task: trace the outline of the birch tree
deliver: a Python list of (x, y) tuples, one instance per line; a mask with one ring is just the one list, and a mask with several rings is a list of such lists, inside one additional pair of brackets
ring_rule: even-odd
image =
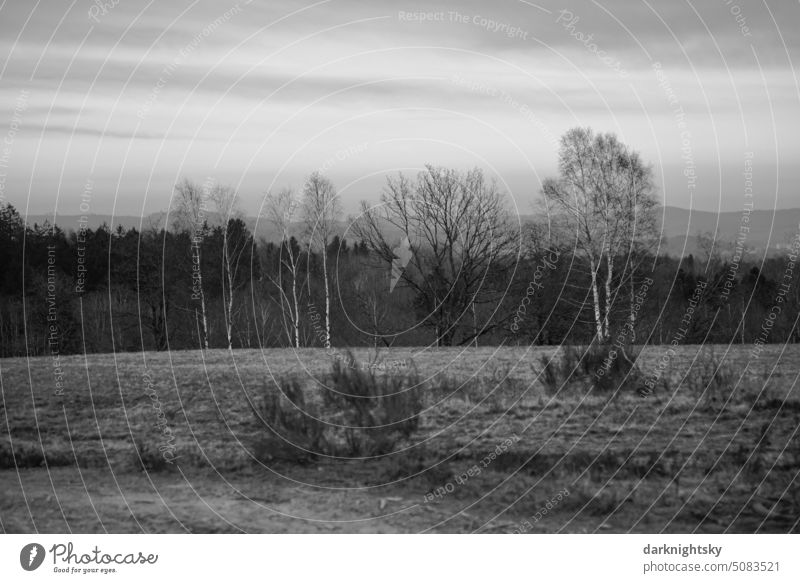
[(234, 313), (234, 297), (238, 284), (238, 277), (240, 265), (248, 244), (252, 245), (252, 241), (247, 235), (243, 220), (243, 214), (239, 208), (237, 193), (233, 188), (218, 185), (211, 189), (210, 197), (213, 202), (222, 231), (222, 281), (223, 308), (228, 350), (232, 349), (232, 337)]
[(309, 243), (309, 247), (312, 251), (316, 249), (321, 253), (325, 304), (325, 346), (330, 347), (331, 332), (330, 313), (330, 290), (328, 260), (328, 248), (336, 232), (337, 227), (336, 223), (341, 217), (342, 212), (339, 198), (333, 183), (319, 172), (314, 172), (309, 176), (304, 185), (303, 192), (303, 212)]
[(195, 313), (199, 323), (201, 345), (205, 350), (209, 349), (208, 336), (208, 322), (202, 274), (202, 245), (208, 229), (207, 221), (213, 184), (209, 179), (201, 187), (186, 178), (175, 186), (175, 224), (178, 229), (188, 232), (190, 239), (190, 250), (192, 265), (192, 299), (199, 302), (199, 315), (195, 307)]
[[(572, 128), (561, 139), (559, 158), (559, 177), (545, 180), (541, 191), (550, 209), (561, 216), (574, 234), (576, 253), (585, 259), (589, 269), (591, 298), (596, 338), (602, 342), (608, 342), (611, 334), (611, 317), (615, 299), (623, 291), (627, 278), (629, 285), (633, 285), (631, 272), (635, 267), (635, 257), (641, 257), (640, 251), (651, 244), (655, 237), (654, 210), (656, 206), (651, 168), (643, 163), (638, 153), (631, 150), (612, 134), (595, 134), (590, 128)], [(620, 259), (626, 260), (621, 270), (617, 264)], [(630, 318), (634, 317), (632, 305)]]
[(291, 189), (282, 189), (278, 194), (268, 193), (264, 203), (264, 209), (267, 220), (274, 225), (279, 232), (281, 237), (280, 264), (288, 271), (290, 278), (290, 297), (284, 290), (280, 271), (276, 279), (272, 280), (279, 293), (282, 304), (288, 308), (291, 331), (289, 335), (294, 347), (300, 348), (300, 317), (298, 284), (301, 252), (293, 237), (289, 236), (289, 229), (298, 204)]

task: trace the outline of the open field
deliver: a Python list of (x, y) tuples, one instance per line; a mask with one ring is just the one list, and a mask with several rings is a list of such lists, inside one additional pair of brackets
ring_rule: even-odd
[[(276, 387), (270, 378), (292, 373), (312, 384), (330, 371), (331, 359), (322, 349), (136, 353), (61, 357), (64, 395), (58, 395), (51, 358), (0, 360), (1, 397), (0, 408), (0, 528), (6, 532), (655, 532), (800, 532), (800, 392), (797, 388), (800, 346), (768, 346), (745, 370), (751, 346), (684, 346), (669, 362), (653, 394), (643, 398), (628, 390), (615, 393), (589, 389), (589, 383), (549, 388), (541, 375), (543, 357), (563, 358), (559, 348), (394, 349), (383, 355), (387, 362), (412, 360), (427, 387), (420, 425), (396, 453), (350, 460), (324, 455), (297, 464), (263, 449), (264, 430), (247, 402)], [(655, 369), (668, 348), (651, 345), (638, 359), (644, 373)], [(165, 442), (164, 423), (174, 437), (174, 464), (165, 463), (157, 448)], [(367, 360), (369, 351), (359, 350), (354, 356)], [(165, 414), (159, 427), (157, 407)]]

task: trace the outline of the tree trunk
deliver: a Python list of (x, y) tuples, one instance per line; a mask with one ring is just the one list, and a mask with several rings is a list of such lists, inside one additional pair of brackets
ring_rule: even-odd
[(297, 284), (296, 265), (292, 272), (292, 289), (294, 308), (293, 320), (295, 348), (300, 348), (299, 325), (299, 305), (297, 291)]
[(610, 338), (610, 314), (612, 307), (612, 298), (611, 287), (613, 276), (613, 272), (614, 266), (612, 253), (609, 248), (606, 253), (607, 263), (607, 272), (605, 282), (605, 308), (603, 320), (603, 340), (606, 341)]
[(629, 307), (630, 311), (629, 315), (630, 333), (630, 344), (635, 344), (635, 326), (636, 322), (635, 297), (635, 284), (632, 270), (630, 278), (630, 305)]
[[(202, 330), (201, 328), (202, 337), (201, 341), (204, 349), (207, 350), (209, 349), (208, 335), (208, 329), (206, 307), (205, 302), (204, 293), (201, 289), (200, 295), (201, 305), (201, 310)], [(200, 280), (200, 284), (202, 287), (202, 281)]]
[(476, 349), (478, 346), (478, 334), (476, 314), (474, 299), (471, 304), (473, 323), (473, 328), (474, 342)]
[(205, 350), (209, 350), (208, 335), (208, 330), (206, 306), (202, 278), (202, 261), (199, 243), (197, 249), (198, 268), (197, 275), (201, 308), (201, 318), (202, 322), (201, 329), (201, 345)]
[(327, 264), (327, 249), (328, 243), (326, 238), (323, 242), (322, 258), (323, 260), (323, 271), (325, 294), (325, 315), (326, 337), (325, 347), (329, 349), (331, 344), (330, 339), (331, 338), (330, 331), (330, 295)]
[(603, 330), (598, 286), (597, 277), (597, 265), (594, 259), (590, 258), (591, 283), (591, 287), (593, 299), (593, 305), (596, 328), (596, 335), (599, 342), (603, 342)]
[(233, 288), (234, 284), (231, 269), (231, 264), (228, 244), (227, 225), (223, 237), (223, 257), (227, 286), (227, 309), (225, 314), (227, 339), (228, 341), (228, 349), (232, 350), (232, 320), (233, 298)]

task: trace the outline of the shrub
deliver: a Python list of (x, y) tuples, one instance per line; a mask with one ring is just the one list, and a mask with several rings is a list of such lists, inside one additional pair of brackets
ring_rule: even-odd
[[(692, 393), (700, 395), (702, 406), (708, 409), (714, 409), (722, 407), (729, 400), (734, 387), (736, 378), (732, 368), (726, 361), (718, 359), (713, 348), (697, 357), (686, 377), (688, 387)], [(746, 388), (746, 383), (742, 382), (740, 389), (744, 392)]]
[(545, 388), (545, 392), (549, 395), (553, 395), (557, 393), (561, 386), (561, 375), (559, 374), (558, 365), (553, 358), (546, 355), (540, 355), (540, 362), (542, 369), (539, 377)]
[(602, 344), (592, 344), (584, 350), (575, 346), (564, 346), (559, 359), (554, 358), (550, 359), (544, 355), (539, 358), (542, 368), (540, 378), (548, 394), (552, 395), (562, 389), (576, 385), (590, 386), (600, 392), (614, 392), (637, 388), (643, 384), (644, 376), (637, 364), (638, 352), (629, 347), (625, 348)]
[[(525, 392), (525, 384), (519, 379), (511, 376), (511, 367), (506, 364), (488, 364), (485, 369), (468, 378), (462, 378), (442, 372), (436, 374), (434, 382), (430, 383), (428, 394), (433, 396), (434, 401), (448, 396), (448, 407), (453, 402), (449, 399), (458, 399), (467, 407), (479, 406), (485, 408), (488, 413), (495, 414), (506, 412), (511, 399), (517, 398)], [(465, 412), (465, 408), (460, 409)]]
[[(266, 387), (261, 397), (251, 403), (251, 408), (259, 424), (265, 427), (265, 431), (256, 442), (254, 455), (261, 461), (285, 461), (302, 464), (313, 460), (319, 455), (362, 456), (380, 455), (393, 451), (401, 441), (408, 438), (418, 428), (423, 407), (418, 375), (414, 372), (406, 375), (381, 373), (372, 368), (362, 369), (348, 366), (340, 360), (335, 360), (330, 374), (309, 387), (295, 376), (279, 377), (276, 381), (279, 391)], [(356, 362), (351, 355), (343, 362)]]
[(133, 443), (134, 445), (134, 464), (147, 472), (158, 472), (166, 470), (175, 465), (166, 459), (164, 454), (152, 440), (144, 436), (134, 437)]
[(264, 426), (265, 433), (256, 441), (254, 455), (260, 461), (285, 461), (297, 463), (307, 463), (314, 460), (319, 454), (326, 453), (331, 449), (325, 435), (326, 424), (319, 417), (320, 412), (318, 407), (313, 406), (307, 401), (305, 392), (298, 378), (293, 376), (276, 378), (277, 391), (267, 385), (264, 390), (262, 396), (249, 404), (258, 422)]
[(599, 345), (592, 345), (588, 348), (581, 361), (584, 373), (592, 378), (595, 387), (602, 392), (614, 392), (623, 390), (640, 388), (644, 383), (644, 376), (636, 363), (640, 351), (636, 351), (631, 347), (618, 347), (601, 344)]
[[(330, 384), (323, 393), (325, 407), (341, 412), (338, 417), (343, 428), (346, 454), (359, 456), (384, 454), (394, 450), (398, 442), (409, 437), (418, 427), (423, 407), (418, 375), (414, 373), (406, 375), (377, 373), (371, 368), (365, 370), (344, 365), (338, 359), (334, 363), (330, 379)], [(354, 362), (352, 355), (348, 354), (350, 362)]]
[(76, 464), (74, 454), (69, 444), (64, 445), (55, 441), (49, 441), (41, 444), (37, 442), (24, 440), (16, 440), (12, 449), (10, 441), (2, 440), (0, 444), (0, 469), (49, 467), (66, 466), (72, 466)]
[(624, 487), (613, 482), (601, 485), (585, 479), (571, 486), (569, 490), (570, 494), (560, 506), (562, 511), (572, 513), (574, 518), (580, 515), (598, 517), (607, 520), (617, 511), (622, 504), (625, 493)]
[(15, 448), (12, 448), (10, 442), (3, 440), (0, 444), (0, 469), (19, 468), (34, 468), (44, 465), (44, 455), (41, 446), (37, 443), (28, 442), (24, 441), (17, 443)]

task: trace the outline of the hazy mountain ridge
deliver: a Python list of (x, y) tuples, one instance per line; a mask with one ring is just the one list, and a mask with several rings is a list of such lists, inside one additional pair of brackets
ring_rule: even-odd
[[(702, 211), (665, 206), (657, 219), (662, 226), (663, 243), (660, 252), (675, 256), (698, 253), (697, 234), (715, 235), (722, 252), (726, 251), (725, 247), (733, 244), (740, 232), (740, 227), (749, 227), (744, 245), (754, 253), (775, 253), (787, 248), (792, 238), (800, 232), (800, 208), (769, 210), (752, 210), (748, 217), (741, 211), (727, 211), (719, 213), (711, 211)], [(88, 228), (95, 229), (105, 223), (115, 229), (120, 225), (126, 228), (162, 228), (166, 219), (166, 213), (158, 212), (143, 217), (124, 215), (88, 215)], [(280, 236), (277, 229), (265, 218), (245, 217), (245, 224), (258, 238), (276, 242)], [(77, 231), (81, 215), (60, 215), (55, 218), (55, 223), (65, 231)], [(29, 215), (26, 220), (29, 225), (53, 222), (53, 215)], [(290, 234), (300, 238), (305, 226), (297, 221), (290, 228)], [(521, 215), (519, 220), (523, 223), (535, 220), (534, 215)], [(343, 222), (342, 233), (346, 229)]]

